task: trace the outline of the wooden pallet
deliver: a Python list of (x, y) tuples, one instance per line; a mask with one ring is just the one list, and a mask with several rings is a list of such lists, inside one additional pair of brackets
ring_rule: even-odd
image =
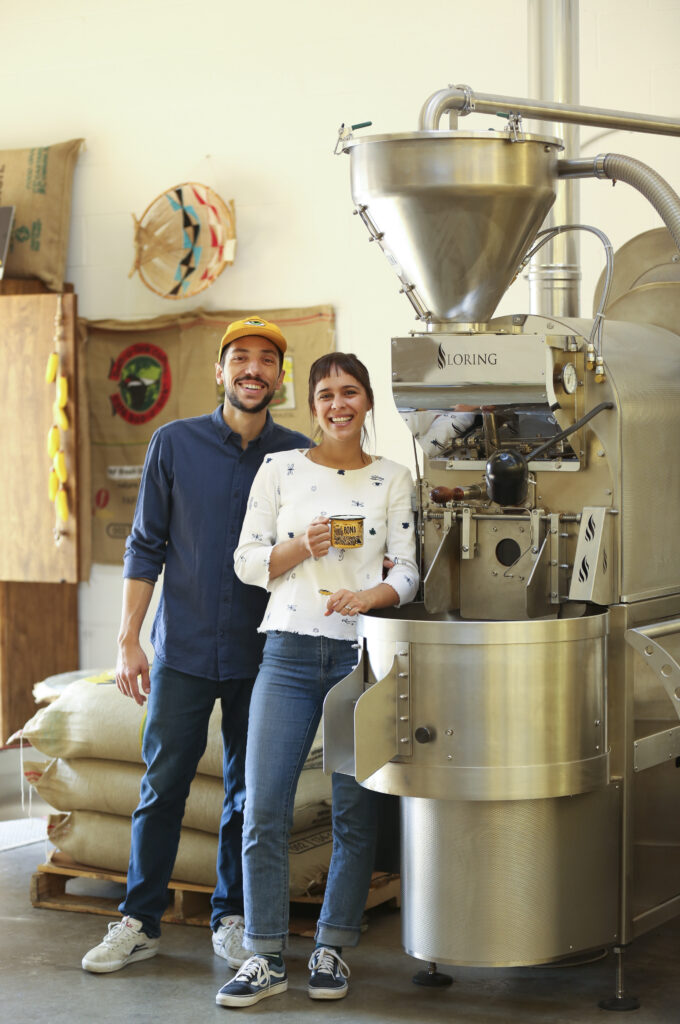
[[(112, 884), (126, 885), (126, 874), (78, 864), (64, 852), (52, 851), (46, 862), (40, 865), (32, 876), (30, 887), (31, 902), (35, 907), (116, 917), (121, 895), (105, 894)], [(168, 923), (201, 926), (208, 926), (210, 922), (212, 887), (171, 880), (169, 887), (170, 901), (162, 920)], [(296, 897), (291, 903), (290, 933), (298, 935), (314, 935), (317, 912), (323, 898), (323, 892), (305, 897)], [(400, 891), (400, 880), (397, 874), (374, 873), (366, 905), (366, 910), (382, 904), (399, 905)], [(68, 884), (77, 880), (78, 884), (74, 887), (90, 891), (67, 891)]]

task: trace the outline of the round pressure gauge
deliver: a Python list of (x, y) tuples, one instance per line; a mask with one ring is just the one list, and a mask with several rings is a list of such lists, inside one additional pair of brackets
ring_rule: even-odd
[(570, 395), (575, 392), (578, 382), (576, 369), (573, 363), (568, 362), (563, 367), (561, 375), (561, 379), (562, 385), (566, 393)]

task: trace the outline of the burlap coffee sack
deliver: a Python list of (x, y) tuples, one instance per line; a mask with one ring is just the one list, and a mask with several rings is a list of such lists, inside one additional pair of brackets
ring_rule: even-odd
[(7, 259), (6, 276), (13, 278), (40, 278), (52, 291), (61, 291), (63, 287), (69, 236), (73, 171), (84, 139), (75, 139), (67, 142), (44, 147), (0, 151), (0, 205), (15, 205), (14, 227)]
[[(23, 728), (22, 737), (42, 753), (50, 757), (73, 758), (94, 758), (99, 760), (122, 761), (142, 764), (141, 743), (145, 713), (133, 700), (121, 694), (114, 683), (79, 680), (69, 685), (58, 699), (36, 713)], [(209, 722), (207, 748), (198, 766), (198, 774), (222, 777), (221, 707), (217, 702)], [(319, 729), (307, 762), (310, 766), (319, 767), (322, 754), (322, 735)]]
[[(81, 864), (124, 873), (128, 870), (131, 824), (128, 818), (96, 812), (74, 811), (67, 814), (51, 815), (48, 820), (47, 837), (59, 849), (68, 854)], [(329, 828), (319, 828), (295, 835), (289, 843), (290, 897), (295, 898), (320, 889), (327, 875), (332, 849), (332, 836)], [(216, 880), (217, 836), (182, 827), (178, 852), (172, 876), (174, 880), (213, 886)]]
[[(155, 429), (171, 420), (210, 413), (222, 399), (215, 382), (214, 367), (220, 339), (229, 323), (254, 311), (198, 312), (133, 321), (79, 321), (86, 368), (90, 415), (90, 449), (80, 454), (91, 463), (91, 486), (93, 517), (93, 562), (121, 564), (125, 538), (129, 532), (146, 448)], [(334, 313), (330, 306), (257, 311), (280, 325), (289, 344), (285, 359), (286, 381), (270, 409), (276, 420), (286, 426), (308, 433), (311, 426), (306, 396), (310, 362), (334, 347)]]
[[(130, 817), (138, 804), (143, 766), (122, 762), (87, 758), (73, 759), (56, 758), (49, 762), (24, 761), (24, 776), (45, 802), (59, 811), (88, 810)], [(292, 832), (300, 832), (315, 826), (326, 825), (330, 822), (331, 779), (319, 769), (303, 771), (296, 793)], [(183, 818), (183, 827), (214, 833), (218, 833), (224, 794), (223, 780), (216, 777), (199, 774), (193, 779)]]

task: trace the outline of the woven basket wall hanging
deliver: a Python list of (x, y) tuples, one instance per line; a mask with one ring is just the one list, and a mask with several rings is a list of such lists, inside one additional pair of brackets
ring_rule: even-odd
[(135, 261), (129, 277), (138, 271), (144, 284), (156, 294), (169, 299), (181, 299), (195, 295), (211, 285), (226, 266), (233, 263), (236, 243), (234, 201), (226, 202), (209, 187), (198, 183), (186, 182), (167, 190), (152, 201), (139, 220), (133, 215), (135, 226)]

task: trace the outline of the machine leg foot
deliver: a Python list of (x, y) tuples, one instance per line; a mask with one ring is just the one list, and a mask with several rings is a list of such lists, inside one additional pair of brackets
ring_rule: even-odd
[(616, 957), (616, 996), (601, 1000), (598, 1004), (600, 1008), (610, 1011), (620, 1011), (618, 1012), (637, 1010), (640, 1006), (639, 1000), (633, 996), (625, 996), (624, 991), (623, 966), (623, 951), (621, 947), (614, 947), (614, 953)]
[(427, 969), (419, 971), (412, 977), (412, 983), (427, 987), (447, 987), (453, 983), (453, 978), (449, 975), (444, 974), (438, 971), (436, 963), (430, 962)]

